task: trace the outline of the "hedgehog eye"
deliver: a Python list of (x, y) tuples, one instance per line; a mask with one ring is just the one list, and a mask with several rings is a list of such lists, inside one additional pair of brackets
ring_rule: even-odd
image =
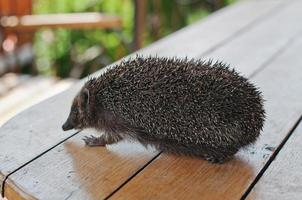
[(78, 109), (76, 108), (72, 108), (72, 112), (73, 114), (77, 114), (78, 113)]

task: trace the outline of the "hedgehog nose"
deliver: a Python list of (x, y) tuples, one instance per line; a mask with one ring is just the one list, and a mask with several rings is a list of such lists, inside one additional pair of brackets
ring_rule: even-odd
[(63, 124), (62, 128), (64, 132), (65, 131), (73, 129), (73, 126), (67, 121)]

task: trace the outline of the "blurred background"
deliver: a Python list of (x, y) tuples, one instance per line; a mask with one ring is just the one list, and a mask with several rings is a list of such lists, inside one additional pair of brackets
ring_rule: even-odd
[(127, 55), (179, 29), (205, 17), (211, 13), (235, 1), (236, 0), (0, 0), (0, 125), (18, 112), (35, 103), (66, 89), (78, 79), (82, 78)]

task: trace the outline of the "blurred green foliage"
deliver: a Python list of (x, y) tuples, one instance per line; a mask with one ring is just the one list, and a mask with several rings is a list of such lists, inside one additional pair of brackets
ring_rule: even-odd
[[(133, 50), (134, 28), (134, 16), (135, 9), (134, 0), (35, 0), (33, 10), (35, 14), (50, 13), (92, 12), (99, 12), (116, 15), (121, 17), (123, 22), (123, 27), (119, 30), (71, 30), (63, 29), (51, 30), (45, 29), (37, 32), (34, 41), (34, 48), (36, 57), (35, 62), (36, 67), (39, 73), (64, 77), (72, 76), (80, 78), (99, 69), (132, 52)], [(217, 8), (216, 2), (220, 2), (219, 6), (223, 6), (233, 2), (233, 0), (149, 0), (147, 5), (146, 22), (146, 30), (144, 36), (144, 45), (151, 43), (160, 38), (172, 32), (206, 16)]]

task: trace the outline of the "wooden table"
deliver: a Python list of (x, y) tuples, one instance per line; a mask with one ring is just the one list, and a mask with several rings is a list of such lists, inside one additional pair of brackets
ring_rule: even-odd
[(106, 29), (110, 28), (112, 29), (117, 28), (121, 28), (122, 22), (121, 18), (116, 16), (110, 16), (95, 12), (88, 13), (73, 13), (51, 14), (26, 15), (20, 17), (14, 16), (2, 17), (0, 22), (1, 26), (2, 26), (8, 30), (19, 31), (23, 32), (28, 31), (34, 31), (41, 28), (57, 28), (80, 29), (84, 29), (99, 28)]
[[(201, 58), (212, 58), (222, 60), (229, 63), (244, 75), (250, 78), (262, 90), (266, 100), (265, 107), (268, 115), (263, 133), (255, 144), (239, 152), (234, 159), (224, 165), (215, 165), (199, 159), (161, 154), (153, 149), (144, 149), (140, 144), (125, 142), (101, 148), (86, 148), (81, 138), (91, 133), (87, 131), (77, 132), (73, 131), (63, 132), (61, 126), (67, 116), (72, 98), (83, 84), (83, 80), (70, 89), (39, 104), (30, 108), (13, 118), (0, 129), (0, 177), (3, 195), (10, 199), (169, 199), (302, 199), (302, 125), (301, 121), (302, 103), (302, 0), (245, 0), (217, 12), (205, 19), (179, 31), (138, 52), (145, 55), (175, 56)], [(101, 70), (94, 75), (105, 72)]]

